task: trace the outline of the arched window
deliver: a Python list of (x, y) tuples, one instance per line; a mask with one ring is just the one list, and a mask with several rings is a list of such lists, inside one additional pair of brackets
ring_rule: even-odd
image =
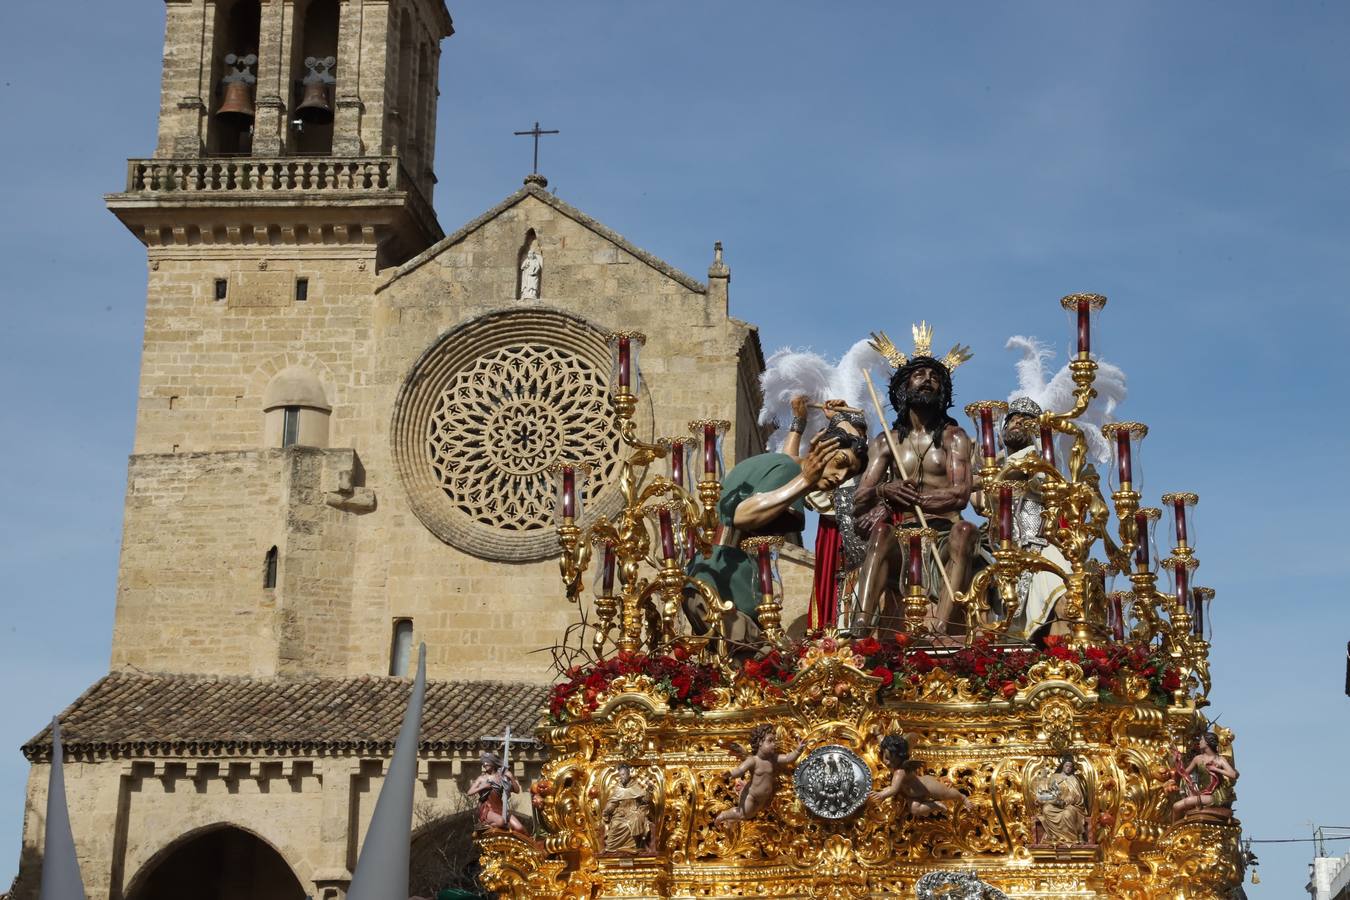
[(268, 384), (263, 395), (264, 425), (264, 446), (286, 448), (294, 446), (328, 447), (330, 407), (323, 386), (311, 371), (294, 365), (276, 374)]
[[(328, 155), (332, 153), (333, 130), (333, 113), (336, 90), (331, 81), (322, 89), (323, 100), (328, 109), (327, 113), (313, 109), (299, 110), (306, 97), (306, 79), (316, 77), (305, 60), (336, 59), (339, 33), (339, 0), (310, 0), (298, 18), (301, 24), (295, 45), (297, 49), (294, 69), (294, 91), (290, 117), (292, 124), (290, 143), (294, 152), (304, 155)], [(344, 76), (341, 59), (329, 74), (340, 81)], [(320, 66), (314, 71), (321, 74), (327, 67)], [(303, 120), (299, 126), (294, 125), (297, 119)], [(317, 96), (309, 99), (319, 102)], [(318, 88), (310, 88), (318, 94)]]
[(277, 581), (278, 559), (278, 548), (274, 545), (269, 549), (265, 555), (263, 585), (264, 589), (275, 589)]
[(409, 618), (394, 619), (390, 658), (390, 675), (401, 677), (407, 675), (411, 662), (413, 631), (413, 620)]
[(224, 78), (234, 70), (224, 62), (227, 55), (232, 55), (241, 58), (259, 53), (261, 9), (259, 0), (235, 0), (235, 2), (218, 4), (217, 26), (212, 56), (212, 89), (210, 107), (212, 114), (209, 118), (207, 130), (207, 151), (213, 155), (247, 155), (252, 149), (252, 119), (244, 116), (221, 116), (216, 113), (224, 97)]

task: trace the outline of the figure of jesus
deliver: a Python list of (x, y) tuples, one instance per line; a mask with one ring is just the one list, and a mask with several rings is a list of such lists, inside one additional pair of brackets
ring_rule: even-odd
[[(883, 601), (896, 595), (898, 575), (903, 571), (903, 552), (893, 532), (896, 525), (918, 525), (917, 509), (924, 512), (929, 527), (940, 532), (935, 543), (954, 591), (968, 588), (978, 541), (977, 528), (960, 516), (970, 499), (973, 486), (970, 437), (948, 413), (952, 402), (951, 374), (940, 360), (918, 355), (896, 370), (889, 384), (889, 400), (898, 415), (891, 430), (901, 457), (897, 466), (884, 433), (874, 438), (868, 451), (869, 462), (858, 483), (854, 504), (860, 535), (869, 541), (859, 578), (859, 613), (853, 624), (854, 635), (867, 634), (879, 626)], [(946, 634), (951, 625), (954, 601), (933, 561), (928, 559), (927, 589), (940, 595), (926, 622), (929, 630)]]

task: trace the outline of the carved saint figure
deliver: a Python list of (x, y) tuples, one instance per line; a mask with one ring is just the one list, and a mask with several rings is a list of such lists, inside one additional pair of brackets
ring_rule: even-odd
[(1040, 843), (1058, 845), (1080, 845), (1088, 843), (1086, 830), (1089, 819), (1087, 794), (1083, 783), (1077, 774), (1076, 764), (1072, 756), (1065, 754), (1059, 761), (1054, 771), (1035, 783), (1035, 798), (1039, 808), (1037, 819), (1042, 831)]
[[(718, 517), (723, 529), (709, 556), (694, 560), (687, 573), (712, 587), (720, 597), (736, 605), (731, 621), (726, 623), (725, 633), (732, 642), (748, 643), (758, 639), (757, 607), (760, 601), (756, 561), (738, 547), (746, 537), (790, 534), (802, 531), (805, 521), (803, 498), (812, 491), (832, 491), (862, 469), (867, 459), (867, 443), (851, 432), (832, 424), (813, 439), (807, 455), (799, 462), (785, 453), (766, 453), (750, 457), (732, 468), (722, 481), (722, 496), (718, 503)], [(694, 632), (701, 634), (708, 630), (708, 611), (702, 597), (690, 588), (686, 593), (684, 610)]]
[(1231, 816), (1236, 797), (1234, 786), (1240, 775), (1228, 758), (1219, 752), (1220, 740), (1214, 731), (1206, 731), (1197, 735), (1192, 756), (1183, 769), (1177, 760), (1176, 780), (1183, 795), (1172, 807), (1175, 819), (1208, 815), (1223, 818)]
[(504, 810), (502, 801), (503, 789), (509, 786), (511, 793), (518, 795), (521, 791), (519, 783), (513, 774), (503, 770), (501, 758), (494, 752), (482, 752), (481, 757), (481, 772), (469, 786), (468, 795), (478, 801), (477, 818), (480, 826), (515, 831), (522, 834), (526, 833), (525, 825), (512, 811)]
[[(960, 516), (969, 501), (973, 485), (970, 437), (948, 413), (952, 403), (952, 378), (947, 365), (927, 355), (915, 355), (896, 370), (889, 383), (889, 400), (897, 415), (891, 430), (902, 459), (897, 466), (884, 433), (874, 438), (869, 449), (869, 464), (861, 477), (855, 496), (858, 529), (869, 540), (858, 587), (860, 609), (853, 625), (854, 634), (870, 633), (879, 623), (884, 600), (897, 596), (899, 575), (904, 571), (904, 552), (894, 535), (896, 525), (918, 525), (917, 509), (923, 510), (929, 526), (940, 532), (936, 544), (954, 591), (968, 589), (978, 538), (975, 526)], [(942, 587), (944, 582), (934, 560), (925, 560), (927, 588), (939, 596), (926, 622), (930, 630), (946, 634), (953, 618), (954, 598)], [(901, 478), (901, 469), (911, 477)]]
[(740, 793), (737, 805), (720, 813), (715, 820), (715, 824), (752, 819), (766, 808), (774, 796), (776, 776), (781, 767), (794, 765), (804, 751), (805, 743), (800, 742), (792, 753), (779, 755), (775, 728), (771, 724), (761, 724), (753, 730), (750, 737), (752, 753), (726, 777), (733, 779), (747, 779)]
[[(1019, 611), (1010, 632), (1030, 640), (1056, 617), (1057, 604), (1066, 591), (1064, 579), (1050, 571), (1024, 572), (1018, 582)], [(1073, 569), (1060, 550), (1045, 537), (1042, 513), (1045, 509), (1040, 490), (1044, 477), (1038, 476), (1026, 481), (1026, 490), (1015, 496), (1013, 515), (1013, 541), (1020, 549), (1036, 553), (1067, 572)], [(1038, 454), (1039, 418), (1043, 409), (1028, 397), (1017, 397), (1011, 401), (1003, 424), (1002, 435), (1008, 456), (1000, 463)]]
[(881, 760), (892, 772), (891, 782), (886, 788), (869, 794), (868, 802), (882, 802), (900, 796), (900, 812), (919, 818), (930, 817), (939, 813), (952, 813), (948, 803), (959, 803), (964, 809), (972, 806), (968, 797), (937, 777), (922, 774), (924, 765), (919, 761), (910, 758), (909, 740), (903, 735), (893, 734), (885, 736), (881, 743)]
[(611, 792), (602, 813), (602, 820), (604, 824), (604, 845), (606, 853), (636, 853), (646, 848), (651, 834), (651, 793), (641, 784), (633, 782), (631, 767), (625, 763), (617, 767), (618, 784)]
[(538, 246), (537, 240), (531, 240), (529, 248), (520, 264), (520, 300), (537, 300), (539, 296), (540, 284), (543, 262), (543, 258)]

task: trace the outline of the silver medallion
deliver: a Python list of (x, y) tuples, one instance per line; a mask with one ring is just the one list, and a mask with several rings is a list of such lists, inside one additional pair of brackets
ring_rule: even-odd
[(945, 898), (952, 900), (1011, 900), (1005, 893), (983, 882), (974, 873), (943, 871), (935, 871), (924, 874), (916, 883), (915, 892), (919, 900), (941, 900)]
[(794, 775), (794, 786), (796, 794), (808, 811), (819, 818), (838, 820), (853, 814), (862, 806), (872, 787), (872, 774), (869, 768), (855, 752), (841, 745), (827, 745), (813, 750), (797, 765)]

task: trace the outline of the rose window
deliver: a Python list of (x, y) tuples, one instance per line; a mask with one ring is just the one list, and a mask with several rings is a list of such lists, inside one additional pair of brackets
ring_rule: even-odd
[(597, 467), (603, 484), (607, 483), (618, 458), (618, 440), (613, 430), (607, 396), (607, 376), (575, 353), (556, 347), (525, 345), (500, 348), (477, 358), (470, 367), (456, 374), (440, 395), (429, 420), (427, 454), (442, 490), (460, 510), (477, 522), (517, 532), (552, 526), (554, 499), (546, 468), (556, 461), (588, 462)]
[[(557, 461), (585, 462), (594, 467), (588, 490), (586, 517), (616, 510), (622, 501), (616, 484), (620, 442), (613, 429), (608, 386), (611, 362), (604, 331), (559, 309), (533, 308), (492, 313), (468, 321), (440, 336), (413, 365), (400, 388), (391, 425), (391, 452), (411, 510), (438, 538), (478, 557), (506, 561), (540, 560), (558, 554), (558, 541), (553, 526), (554, 490), (546, 469)], [(644, 430), (650, 431), (650, 403), (644, 392), (639, 410)]]

